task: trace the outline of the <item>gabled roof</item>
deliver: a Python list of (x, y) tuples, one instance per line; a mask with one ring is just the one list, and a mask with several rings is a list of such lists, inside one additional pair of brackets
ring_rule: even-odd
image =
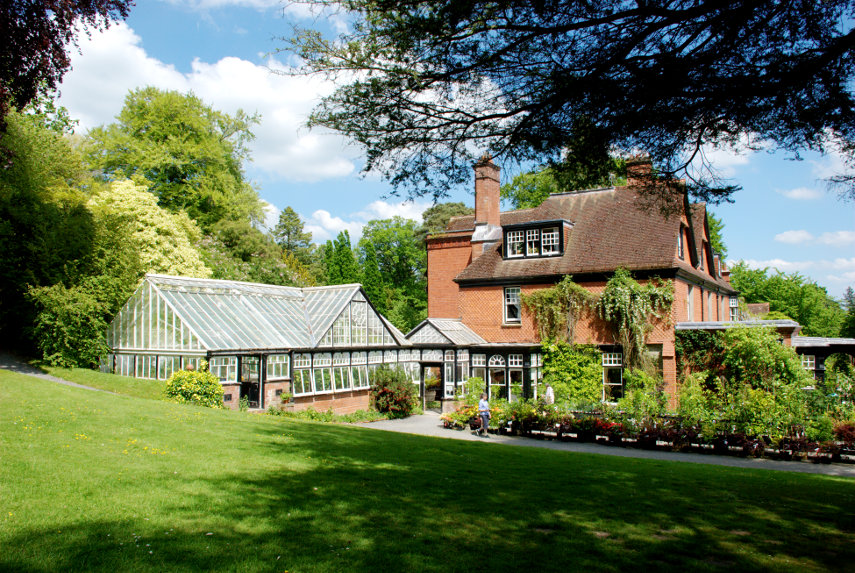
[(451, 344), (459, 346), (486, 344), (486, 341), (458, 319), (451, 319), (429, 318), (418, 325), (406, 335), (408, 340), (412, 343)]
[[(714, 278), (677, 257), (676, 249), (681, 220), (680, 213), (664, 214), (656, 207), (644, 208), (643, 201), (635, 191), (622, 187), (553, 194), (537, 208), (500, 213), (500, 224), (504, 226), (550, 220), (563, 220), (571, 222), (565, 229), (564, 255), (555, 257), (503, 259), (499, 242), (486, 246), (482, 254), (458, 275), (455, 280), (462, 283), (507, 279), (521, 279), (592, 273), (609, 273), (620, 267), (635, 271), (681, 271), (704, 280), (714, 282), (728, 292), (734, 290), (724, 280)], [(463, 231), (474, 227), (474, 216), (452, 217), (446, 232)], [(696, 242), (700, 248), (704, 207), (692, 208)]]
[[(235, 281), (204, 279), (147, 274), (141, 289), (148, 284), (167, 304), (179, 319), (199, 340), (202, 346), (208, 350), (281, 348), (314, 348), (337, 318), (352, 300), (366, 301), (361, 285), (352, 284), (305, 288), (288, 287)], [(399, 343), (406, 340), (402, 333), (381, 316), (382, 321)]]

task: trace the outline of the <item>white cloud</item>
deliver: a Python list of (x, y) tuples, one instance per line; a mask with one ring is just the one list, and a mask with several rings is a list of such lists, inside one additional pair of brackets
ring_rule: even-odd
[(361, 238), (363, 228), (368, 221), (379, 219), (387, 219), (399, 216), (420, 222), (422, 213), (430, 206), (430, 202), (412, 202), (390, 203), (378, 200), (373, 202), (360, 211), (352, 214), (346, 220), (341, 217), (332, 215), (328, 210), (316, 210), (310, 217), (306, 218), (305, 230), (312, 232), (314, 242), (321, 243), (334, 238), (342, 231), (348, 230), (353, 245)]
[(833, 232), (824, 232), (817, 240), (819, 243), (832, 246), (841, 247), (846, 246), (851, 244), (855, 244), (855, 231), (837, 231)]
[(821, 198), (824, 194), (817, 189), (805, 187), (802, 187), (789, 190), (776, 190), (776, 192), (790, 199), (799, 200), (812, 200)]
[(119, 23), (100, 33), (93, 33), (91, 39), (81, 35), (80, 46), (82, 54), (72, 53), (73, 70), (63, 80), (61, 102), (80, 123), (83, 130), (109, 122), (121, 111), (127, 91), (148, 85), (185, 92), (191, 90), (208, 104), (227, 113), (234, 113), (239, 107), (250, 113), (261, 113), (261, 124), (253, 128), (256, 138), (251, 146), (255, 167), (275, 177), (295, 181), (315, 181), (348, 175), (354, 172), (358, 151), (341, 137), (325, 130), (310, 131), (303, 126), (310, 111), (322, 96), (331, 92), (333, 84), (317, 78), (276, 75), (270, 70), (284, 70), (283, 64), (272, 59), (261, 65), (230, 56), (213, 63), (193, 60), (189, 74), (181, 73), (173, 67), (147, 55), (141, 44), (141, 38), (124, 23)]
[(842, 156), (837, 150), (833, 150), (818, 160), (811, 160), (812, 170), (813, 175), (820, 179), (826, 179), (846, 171), (846, 166)]
[(803, 230), (789, 230), (775, 235), (774, 240), (780, 242), (791, 244), (795, 244), (808, 243), (813, 241), (814, 237), (810, 232)]
[(780, 242), (791, 244), (818, 244), (836, 247), (843, 247), (851, 244), (855, 244), (855, 231), (842, 231), (826, 232), (817, 237), (805, 230), (790, 230), (775, 235), (774, 240)]

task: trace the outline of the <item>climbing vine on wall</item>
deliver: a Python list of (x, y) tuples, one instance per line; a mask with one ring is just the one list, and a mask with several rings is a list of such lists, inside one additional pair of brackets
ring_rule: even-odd
[(597, 297), (581, 286), (573, 282), (571, 276), (567, 275), (557, 284), (553, 287), (536, 291), (530, 295), (521, 295), (522, 302), (526, 309), (533, 314), (541, 340), (556, 340), (573, 342), (575, 335), (575, 327), (580, 317), (594, 309), (597, 301)]
[(612, 326), (623, 349), (625, 366), (632, 368), (640, 368), (644, 366), (646, 337), (653, 329), (653, 321), (667, 319), (674, 297), (673, 282), (653, 279), (647, 285), (642, 285), (633, 279), (629, 271), (619, 267), (608, 282), (597, 304), (597, 310), (600, 317)]

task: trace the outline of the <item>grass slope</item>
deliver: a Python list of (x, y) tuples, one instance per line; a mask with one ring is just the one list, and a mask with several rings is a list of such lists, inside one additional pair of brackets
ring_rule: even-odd
[(59, 368), (39, 363), (34, 365), (47, 374), (83, 385), (135, 397), (150, 399), (163, 399), (164, 381), (130, 377), (104, 373), (84, 368)]
[(607, 457), (428, 438), (193, 407), (87, 391), (0, 371), (0, 571), (351, 571), (422, 570), (426, 571), (589, 570), (798, 571), (847, 570), (855, 557), (855, 482), (846, 479), (791, 473)]

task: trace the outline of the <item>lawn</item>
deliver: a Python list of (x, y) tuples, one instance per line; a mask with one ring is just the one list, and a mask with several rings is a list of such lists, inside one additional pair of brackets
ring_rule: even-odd
[(589, 455), (403, 435), (350, 426), (327, 425), (238, 412), (214, 410), (87, 391), (0, 371), (0, 571), (386, 571), (618, 571), (643, 569), (707, 571), (798, 571), (851, 570), (855, 551), (855, 481), (845, 478)]
[(163, 390), (166, 382), (160, 380), (154, 380), (109, 374), (84, 368), (66, 368), (54, 367), (39, 363), (33, 364), (46, 373), (79, 384), (126, 395), (150, 399), (163, 399)]

